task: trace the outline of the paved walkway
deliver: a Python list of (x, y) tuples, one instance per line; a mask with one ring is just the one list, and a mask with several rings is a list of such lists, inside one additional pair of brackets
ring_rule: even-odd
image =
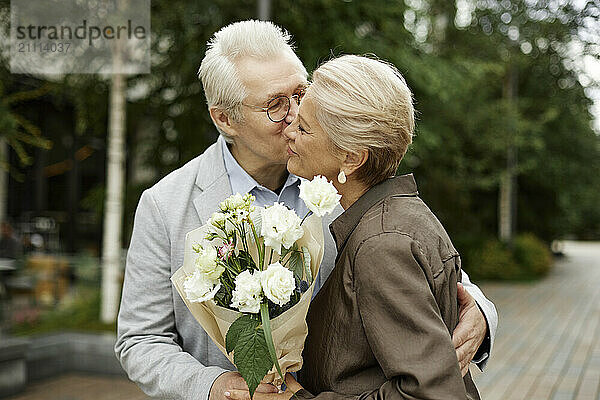
[(149, 400), (136, 385), (125, 378), (117, 377), (105, 377), (93, 375), (77, 374), (72, 374), (67, 374), (54, 378), (29, 385), (24, 392), (16, 396), (8, 398), (7, 400), (122, 400)]
[(475, 380), (484, 400), (510, 399), (547, 400), (600, 400), (600, 243), (566, 242), (565, 247), (565, 257), (559, 259), (550, 275), (544, 280), (531, 284), (481, 284), (485, 294), (495, 302), (499, 314), (499, 325), (495, 346), (485, 373), (477, 375)]

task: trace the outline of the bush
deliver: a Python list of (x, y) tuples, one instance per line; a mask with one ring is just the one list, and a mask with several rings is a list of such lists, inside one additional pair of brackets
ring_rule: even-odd
[(552, 264), (552, 255), (548, 247), (534, 235), (529, 233), (529, 234), (518, 235), (515, 239), (514, 246), (514, 257), (516, 262), (520, 267), (521, 271), (525, 276), (538, 277), (546, 275), (549, 271)]
[(496, 239), (485, 239), (464, 241), (457, 241), (461, 246), (463, 268), (467, 271), (471, 279), (476, 280), (530, 280), (540, 278), (548, 273), (552, 264), (552, 256), (548, 246), (532, 234), (521, 234), (516, 236), (513, 242), (513, 246), (509, 246)]

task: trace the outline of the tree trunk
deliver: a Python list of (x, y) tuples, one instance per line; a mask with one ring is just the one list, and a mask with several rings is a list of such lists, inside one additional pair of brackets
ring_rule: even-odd
[[(516, 184), (517, 150), (511, 137), (507, 139), (507, 149), (506, 168), (501, 177), (500, 181), (498, 205), (498, 235), (500, 240), (511, 245), (516, 225), (516, 215), (517, 211), (516, 204), (516, 193), (517, 189)], [(504, 96), (516, 109), (517, 87), (518, 78), (516, 67), (511, 66), (504, 84)], [(512, 136), (519, 134), (513, 129), (517, 129), (514, 121), (507, 121), (507, 125), (513, 127)], [(514, 118), (513, 114), (508, 118)]]
[(121, 244), (124, 197), (125, 155), (125, 132), (126, 108), (125, 75), (116, 72), (118, 67), (112, 77), (110, 93), (109, 127), (107, 161), (107, 180), (104, 216), (102, 260), (103, 269), (102, 278), (102, 289), (101, 320), (105, 323), (111, 323), (115, 321), (118, 310), (121, 286), (121, 262), (122, 248)]
[(8, 157), (9, 157), (8, 149), (8, 145), (4, 138), (0, 138), (0, 162), (4, 164), (4, 166), (0, 166), (0, 222), (6, 221), (7, 217), (8, 193), (8, 174), (7, 170), (9, 163)]
[(269, 0), (258, 0), (257, 11), (259, 20), (267, 21), (271, 19), (271, 1)]

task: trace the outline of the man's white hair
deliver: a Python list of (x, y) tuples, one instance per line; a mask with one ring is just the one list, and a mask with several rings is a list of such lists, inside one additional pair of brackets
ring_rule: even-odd
[[(285, 30), (268, 21), (248, 20), (233, 23), (224, 27), (214, 34), (207, 44), (207, 49), (198, 73), (203, 85), (208, 107), (218, 107), (224, 110), (234, 122), (243, 122), (243, 116), (241, 106), (248, 93), (237, 71), (236, 62), (245, 57), (251, 57), (263, 60), (267, 60), (276, 56), (291, 56), (292, 60), (296, 61), (300, 70), (307, 76), (306, 70), (294, 51), (291, 42), (291, 35)], [(217, 129), (227, 142), (231, 142), (231, 138), (217, 127)]]

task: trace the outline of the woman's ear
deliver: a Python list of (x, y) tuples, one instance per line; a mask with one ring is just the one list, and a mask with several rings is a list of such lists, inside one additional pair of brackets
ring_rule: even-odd
[(363, 166), (368, 159), (369, 154), (368, 150), (364, 149), (357, 152), (347, 153), (345, 158), (342, 164), (342, 169), (347, 176), (353, 173)]
[(227, 113), (223, 110), (217, 107), (210, 107), (209, 112), (210, 116), (214, 123), (220, 130), (224, 132), (230, 136), (236, 136), (236, 130), (230, 118)]

